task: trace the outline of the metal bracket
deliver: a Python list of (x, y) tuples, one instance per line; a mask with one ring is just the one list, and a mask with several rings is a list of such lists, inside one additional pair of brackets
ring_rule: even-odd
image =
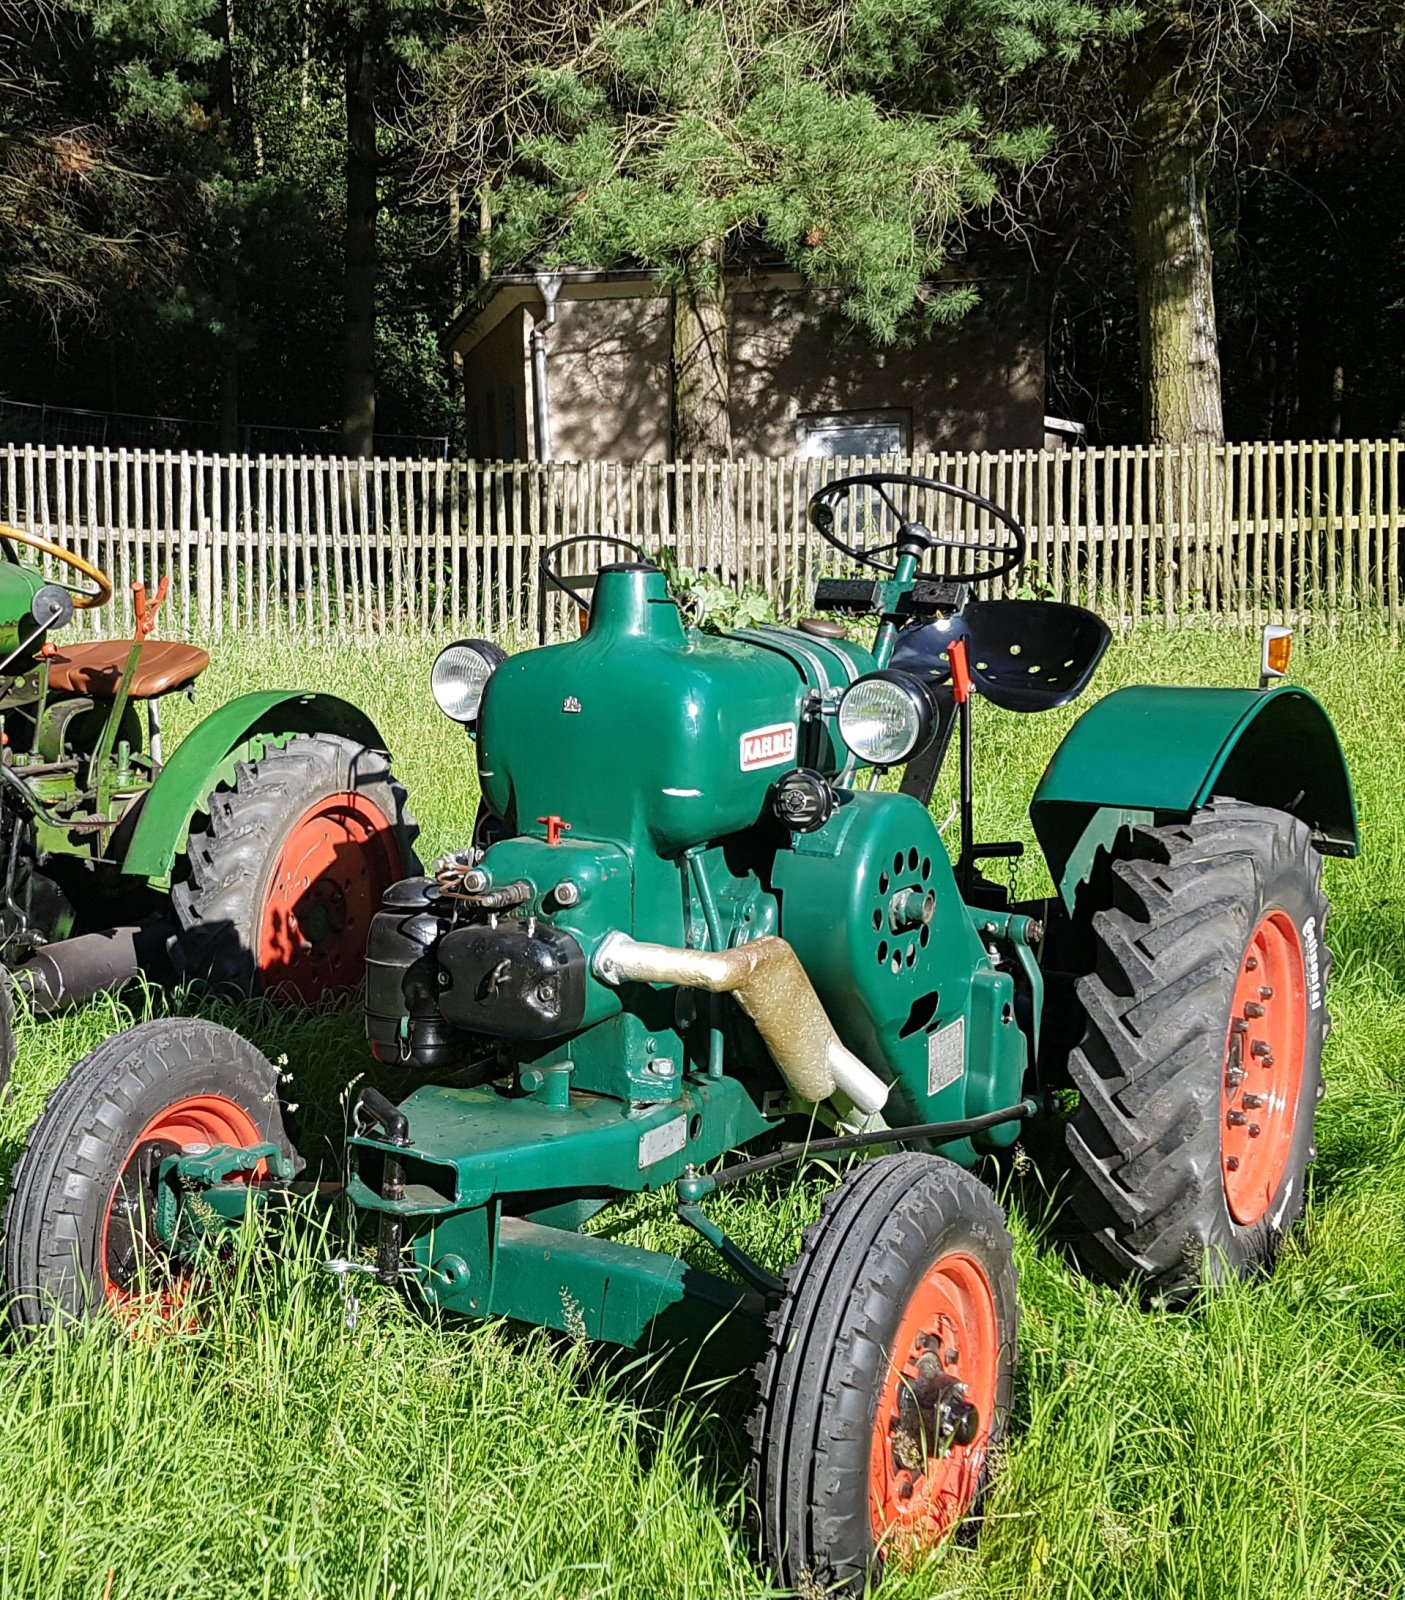
[(769, 1301), (779, 1301), (785, 1293), (785, 1281), (763, 1267), (727, 1236), (707, 1217), (698, 1204), (680, 1200), (677, 1210), (678, 1218), (714, 1246), (750, 1287), (754, 1288)]

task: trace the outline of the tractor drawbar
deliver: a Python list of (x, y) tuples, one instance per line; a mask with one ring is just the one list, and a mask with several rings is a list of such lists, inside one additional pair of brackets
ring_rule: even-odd
[(795, 952), (786, 940), (770, 935), (724, 951), (702, 951), (637, 941), (618, 931), (605, 937), (595, 953), (593, 969), (597, 979), (612, 985), (628, 982), (674, 985), (733, 995), (759, 1031), (780, 1071), (796, 1095), (807, 1102), (820, 1102), (841, 1091), (864, 1113), (878, 1113), (887, 1102), (889, 1087), (843, 1046)]

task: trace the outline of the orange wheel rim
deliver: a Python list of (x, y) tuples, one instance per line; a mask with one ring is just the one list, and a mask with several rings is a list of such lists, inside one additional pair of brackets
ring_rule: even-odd
[[(189, 1289), (189, 1274), (183, 1269), (153, 1271), (156, 1248), (151, 1239), (156, 1176), (162, 1159), (193, 1145), (246, 1147), (264, 1142), (253, 1116), (235, 1102), (219, 1095), (200, 1095), (179, 1100), (153, 1117), (133, 1142), (104, 1214), (98, 1249), (105, 1300), (119, 1320), (131, 1326), (154, 1307), (177, 1324)], [(261, 1160), (247, 1178), (265, 1175), (266, 1163)], [(144, 1272), (149, 1274), (145, 1292), (138, 1285)]]
[(1229, 1212), (1237, 1224), (1248, 1227), (1262, 1220), (1279, 1191), (1291, 1153), (1303, 1080), (1307, 1030), (1306, 979), (1302, 944), (1294, 921), (1281, 909), (1265, 914), (1248, 942), (1240, 962), (1231, 1008), (1222, 1085), (1220, 1137), (1223, 1182)]
[(981, 1480), (993, 1425), (1000, 1364), (999, 1323), (993, 1291), (982, 1267), (968, 1254), (943, 1255), (929, 1268), (911, 1296), (894, 1337), (874, 1419), (870, 1466), (870, 1516), (874, 1540), (921, 1548), (935, 1543), (959, 1525), (973, 1502)]
[(362, 978), (368, 931), (385, 892), (401, 876), (401, 857), (393, 827), (380, 808), (359, 794), (344, 792), (320, 799), (294, 823), (276, 860), (262, 904), (257, 935), (257, 970), (263, 992), (282, 991), (306, 1003), (352, 989)]

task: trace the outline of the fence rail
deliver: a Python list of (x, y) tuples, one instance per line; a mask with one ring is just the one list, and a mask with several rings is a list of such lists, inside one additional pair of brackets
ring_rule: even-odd
[[(13, 446), (0, 450), (0, 517), (86, 556), (114, 575), (122, 626), (130, 626), (130, 583), (172, 576), (168, 629), (215, 638), (225, 629), (359, 635), (442, 628), (477, 634), (557, 636), (571, 626), (568, 603), (544, 588), (538, 563), (546, 546), (581, 534), (599, 541), (572, 549), (577, 571), (613, 557), (610, 539), (674, 551), (680, 563), (765, 589), (783, 616), (804, 611), (813, 579), (837, 560), (803, 516), (808, 498), (823, 483), (847, 472), (890, 470), (934, 476), (1004, 505), (1026, 527), (1030, 556), (1016, 583), (1035, 593), (1090, 605), (1120, 630), (1151, 619), (1173, 628), (1194, 619), (1242, 629), (1284, 619), (1308, 626), (1366, 614), (1399, 629), (1402, 610), (1402, 441), (1382, 441), (947, 454), (894, 461), (793, 459), (694, 463), (480, 463), (437, 460), (357, 460)], [(994, 541), (999, 527), (987, 513), (950, 503), (940, 526)], [(861, 497), (846, 527), (876, 542), (888, 514)], [(118, 625), (109, 611), (90, 624), (110, 631)]]

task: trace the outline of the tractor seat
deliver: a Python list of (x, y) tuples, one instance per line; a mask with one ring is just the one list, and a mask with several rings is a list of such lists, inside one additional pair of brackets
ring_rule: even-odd
[(902, 630), (890, 665), (944, 681), (951, 675), (945, 646), (963, 629), (968, 633), (968, 659), (973, 687), (993, 703), (1015, 712), (1039, 712), (1070, 703), (1086, 688), (1111, 638), (1103, 619), (1085, 608), (1051, 600), (975, 600), (966, 605), (955, 628), (928, 623)]
[[(89, 695), (99, 699), (115, 697), (133, 646), (131, 639), (72, 644), (48, 657), (50, 688), (57, 692)], [(189, 685), (210, 663), (207, 651), (178, 641), (144, 641), (128, 692), (132, 699), (153, 699)]]

